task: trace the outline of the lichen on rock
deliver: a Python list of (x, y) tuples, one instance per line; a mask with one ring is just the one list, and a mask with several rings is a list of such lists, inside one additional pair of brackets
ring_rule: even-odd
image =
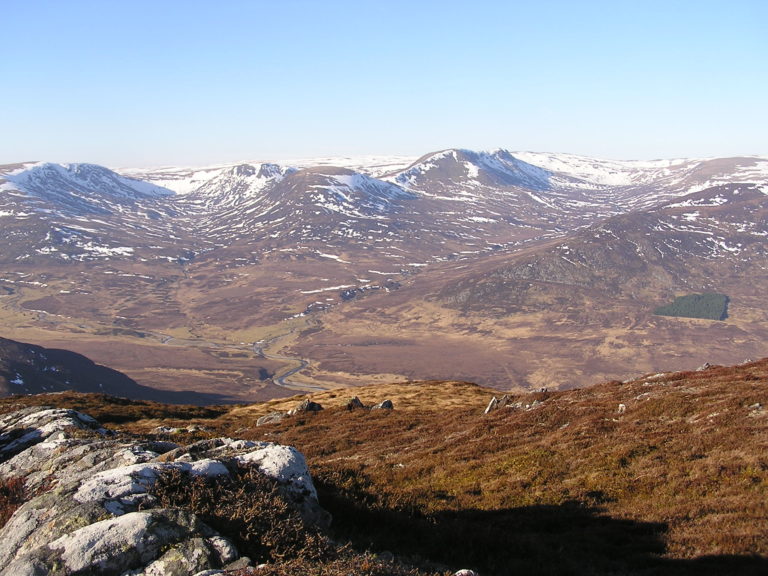
[(0, 533), (0, 576), (12, 576), (80, 573), (137, 576), (167, 575), (188, 576), (233, 564), (248, 566), (251, 560), (242, 557), (233, 542), (209, 526), (191, 510), (161, 507), (151, 491), (161, 475), (172, 471), (209, 478), (230, 477), (230, 471), (246, 466), (275, 481), (304, 518), (328, 518), (317, 502), (317, 495), (303, 456), (292, 447), (225, 438), (201, 441), (186, 447), (171, 443), (129, 441), (102, 428), (92, 417), (70, 410), (28, 408), (0, 417), (0, 478), (22, 477), (33, 496), (16, 510)]

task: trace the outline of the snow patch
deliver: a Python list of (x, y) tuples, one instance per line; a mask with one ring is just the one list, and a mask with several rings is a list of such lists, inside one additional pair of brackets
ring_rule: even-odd
[(306, 290), (299, 291), (303, 294), (314, 294), (324, 292), (340, 290), (347, 289), (356, 287), (353, 285), (340, 285), (338, 286), (327, 287), (322, 289), (310, 290)]
[(351, 262), (344, 260), (338, 256), (330, 254), (322, 253), (318, 252), (317, 254), (321, 257), (330, 259), (335, 260), (341, 263), (348, 264)]

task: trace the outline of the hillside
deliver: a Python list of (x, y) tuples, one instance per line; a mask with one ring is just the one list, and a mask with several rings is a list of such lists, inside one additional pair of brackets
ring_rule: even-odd
[(174, 403), (207, 404), (225, 402), (232, 399), (212, 393), (206, 394), (187, 390), (171, 391), (164, 391), (141, 385), (122, 373), (107, 367), (95, 363), (87, 357), (67, 350), (47, 348), (0, 338), (0, 397), (15, 395), (31, 395), (49, 392), (62, 392), (67, 391), (99, 393), (114, 396)]
[[(287, 417), (278, 423), (256, 426), (257, 417), (297, 406), (303, 396), (252, 405), (218, 408), (203, 416), (198, 409), (114, 401), (102, 396), (70, 394), (2, 399), (4, 412), (24, 404), (48, 403), (88, 412), (105, 425), (116, 426), (126, 432), (179, 442), (217, 436), (276, 441), (294, 446), (305, 454), (323, 506), (333, 514), (332, 535), (340, 541), (350, 540), (358, 550), (387, 551), (422, 566), (472, 567), (482, 574), (763, 574), (768, 568), (768, 410), (768, 359), (732, 367), (710, 367), (692, 372), (650, 374), (624, 383), (615, 381), (575, 390), (512, 394), (506, 407), (482, 414), (494, 391), (462, 382), (416, 382), (320, 392), (310, 397), (326, 409)], [(348, 410), (345, 405), (353, 394), (369, 405), (390, 397), (395, 410)]]

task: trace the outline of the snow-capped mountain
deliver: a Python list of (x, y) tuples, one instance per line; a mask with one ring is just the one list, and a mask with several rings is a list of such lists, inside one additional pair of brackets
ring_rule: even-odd
[(168, 244), (179, 238), (178, 212), (173, 191), (153, 184), (120, 175), (106, 168), (90, 164), (61, 165), (48, 163), (13, 165), (7, 170), (0, 169), (0, 218), (5, 222), (1, 234), (6, 241), (6, 249), (2, 256), (4, 260), (23, 260), (40, 256), (69, 260), (87, 260), (115, 257), (131, 257), (141, 250), (155, 250), (163, 258), (176, 258), (175, 250), (167, 251)]
[(8, 183), (2, 184), (4, 190), (19, 190), (37, 198), (55, 209), (75, 215), (111, 213), (117, 205), (124, 209), (136, 208), (139, 202), (175, 195), (171, 190), (146, 182), (122, 176), (106, 168), (91, 164), (76, 164), (64, 165), (49, 163), (26, 165), (21, 169), (13, 170), (2, 175)]
[(421, 190), (437, 187), (449, 188), (453, 186), (472, 187), (480, 186), (497, 187), (515, 186), (533, 190), (546, 190), (551, 188), (549, 171), (520, 160), (505, 150), (497, 150), (493, 152), (477, 152), (461, 149), (451, 149), (423, 156), (406, 169), (388, 175), (392, 180), (405, 187)]
[[(13, 165), (0, 172), (0, 215), (16, 222), (27, 219), (41, 222), (37, 239), (26, 238), (33, 254), (84, 260), (118, 256), (170, 260), (236, 244), (292, 250), (297, 242), (339, 246), (376, 247), (382, 259), (428, 263), (460, 253), (479, 253), (537, 239), (557, 237), (609, 217), (656, 206), (714, 184), (743, 181), (763, 185), (768, 181), (768, 159), (759, 157), (722, 159), (631, 162), (600, 160), (562, 154), (513, 153), (500, 149), (489, 153), (457, 149), (428, 154), (403, 167), (404, 158), (359, 160), (345, 159), (359, 170), (331, 166), (331, 159), (324, 159), (317, 165), (296, 167), (265, 163), (183, 169), (132, 170), (123, 175), (92, 164), (57, 165), (53, 164)], [(372, 175), (392, 166), (401, 167), (378, 178)], [(24, 237), (29, 231), (17, 230)]]
[(733, 182), (754, 183), (768, 183), (768, 157), (749, 157), (653, 160), (649, 161), (629, 161), (605, 160), (573, 155), (527, 152), (514, 152), (516, 157), (546, 169), (566, 187), (609, 191), (615, 202), (627, 209), (649, 208), (671, 198), (714, 186)]
[(201, 183), (183, 197), (184, 203), (197, 209), (204, 215), (233, 208), (238, 208), (258, 201), (263, 198), (263, 192), (270, 187), (278, 183), (288, 174), (296, 170), (292, 168), (282, 167), (276, 164), (264, 164), (256, 165), (242, 164), (233, 167), (220, 170), (217, 174)]
[(478, 311), (532, 309), (545, 303), (553, 309), (559, 297), (562, 305), (571, 308), (578, 305), (598, 307), (623, 300), (652, 300), (660, 295), (671, 297), (682, 291), (695, 292), (725, 291), (744, 295), (768, 280), (768, 197), (763, 186), (755, 184), (723, 184), (691, 193), (650, 210), (633, 212), (606, 219), (594, 225), (574, 232), (560, 241), (511, 257), (496, 267), (467, 275), (443, 287), (442, 296), (451, 306)]

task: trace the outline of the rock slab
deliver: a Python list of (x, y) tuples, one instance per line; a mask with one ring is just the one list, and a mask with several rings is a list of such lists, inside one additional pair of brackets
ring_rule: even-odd
[(318, 505), (316, 491), (303, 455), (290, 446), (223, 438), (202, 441), (185, 447), (167, 442), (136, 443), (104, 428), (90, 416), (71, 410), (35, 407), (0, 416), (0, 479), (22, 477), (32, 497), (19, 508), (0, 531), (0, 576), (43, 576), (51, 574), (80, 574), (138, 576), (189, 576), (210, 570), (249, 566), (250, 560), (241, 557), (234, 544), (187, 510), (160, 508), (150, 489), (164, 471), (173, 470), (210, 477), (227, 476), (235, 466), (251, 466), (276, 481), (287, 500), (297, 507), (308, 521), (327, 525), (330, 516)]

